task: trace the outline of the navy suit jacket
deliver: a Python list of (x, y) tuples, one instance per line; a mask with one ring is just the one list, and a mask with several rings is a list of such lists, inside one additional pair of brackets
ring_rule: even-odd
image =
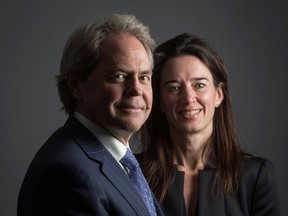
[[(18, 199), (17, 212), (18, 216), (32, 216), (36, 215), (43, 216), (48, 215), (52, 216), (77, 215), (89, 215), (148, 216), (149, 213), (144, 203), (128, 177), (124, 171), (113, 157), (94, 135), (87, 130), (80, 122), (73, 117), (69, 117), (64, 126), (53, 133), (43, 146), (39, 150), (35, 156), (28, 169), (21, 188)], [(159, 206), (154, 198), (155, 205), (158, 215), (163, 215)]]
[[(240, 178), (238, 190), (238, 194), (224, 194), (222, 190), (219, 195), (220, 196), (213, 197), (211, 193), (216, 169), (206, 169), (199, 172), (198, 205), (196, 211), (197, 211), (196, 215), (201, 216), (280, 216), (280, 208), (275, 178), (272, 164), (269, 160), (257, 157), (250, 157), (245, 159), (244, 160), (244, 164)], [(183, 195), (184, 185), (184, 172), (177, 171), (174, 183), (171, 187), (169, 192), (161, 205), (163, 212), (166, 216), (187, 216)]]

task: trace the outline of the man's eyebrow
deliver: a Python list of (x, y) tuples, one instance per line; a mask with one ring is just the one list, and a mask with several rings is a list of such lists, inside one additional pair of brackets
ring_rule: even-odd
[(115, 67), (114, 66), (113, 71), (128, 72), (126, 73), (133, 72), (131, 70), (124, 66), (119, 65)]
[[(117, 66), (112, 70), (126, 73), (133, 73), (134, 71), (125, 66), (117, 65), (119, 66)], [(140, 71), (139, 74), (151, 74), (153, 73), (151, 69), (147, 69), (147, 70)]]
[(149, 69), (148, 70), (144, 70), (139, 73), (141, 74), (145, 74), (152, 75), (153, 73), (153, 71)]

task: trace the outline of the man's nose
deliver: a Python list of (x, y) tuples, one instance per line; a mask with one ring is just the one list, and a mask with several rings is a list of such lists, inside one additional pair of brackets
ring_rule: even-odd
[(130, 96), (141, 96), (143, 93), (143, 91), (141, 87), (141, 83), (140, 83), (138, 78), (134, 77), (131, 77), (128, 81), (127, 79), (126, 88), (126, 94), (128, 94)]

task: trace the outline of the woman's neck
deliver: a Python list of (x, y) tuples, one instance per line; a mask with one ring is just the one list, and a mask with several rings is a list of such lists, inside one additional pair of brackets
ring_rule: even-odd
[(185, 171), (197, 171), (204, 168), (203, 157), (203, 151), (208, 142), (209, 139), (204, 136), (200, 134), (192, 134), (180, 135), (176, 133), (171, 133), (171, 141), (175, 149), (175, 154), (174, 163), (178, 165), (178, 169)]

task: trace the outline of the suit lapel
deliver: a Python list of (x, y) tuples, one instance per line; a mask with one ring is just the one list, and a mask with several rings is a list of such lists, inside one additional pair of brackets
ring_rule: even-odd
[(198, 215), (201, 216), (213, 215), (214, 216), (220, 216), (225, 215), (225, 205), (224, 198), (222, 190), (220, 192), (219, 196), (216, 197), (212, 196), (212, 188), (215, 174), (215, 170), (213, 169), (208, 169), (199, 172), (199, 192), (198, 211)]
[(107, 157), (104, 158), (103, 165), (103, 169), (102, 167), (103, 172), (107, 177), (110, 181), (130, 204), (133, 209), (139, 214), (143, 214), (143, 212), (147, 212), (147, 216), (149, 213), (137, 190), (135, 188), (128, 177), (123, 170), (119, 165), (114, 158), (110, 158), (113, 156), (107, 154)]
[[(135, 211), (139, 215), (150, 215), (145, 205), (137, 191), (132, 184), (129, 178), (125, 173), (118, 163), (109, 152), (93, 134), (88, 130), (77, 120), (73, 117), (69, 117), (64, 127), (64, 129), (79, 145), (89, 158), (102, 164), (102, 171), (107, 178), (127, 201)], [(143, 213), (147, 211), (147, 214)]]

